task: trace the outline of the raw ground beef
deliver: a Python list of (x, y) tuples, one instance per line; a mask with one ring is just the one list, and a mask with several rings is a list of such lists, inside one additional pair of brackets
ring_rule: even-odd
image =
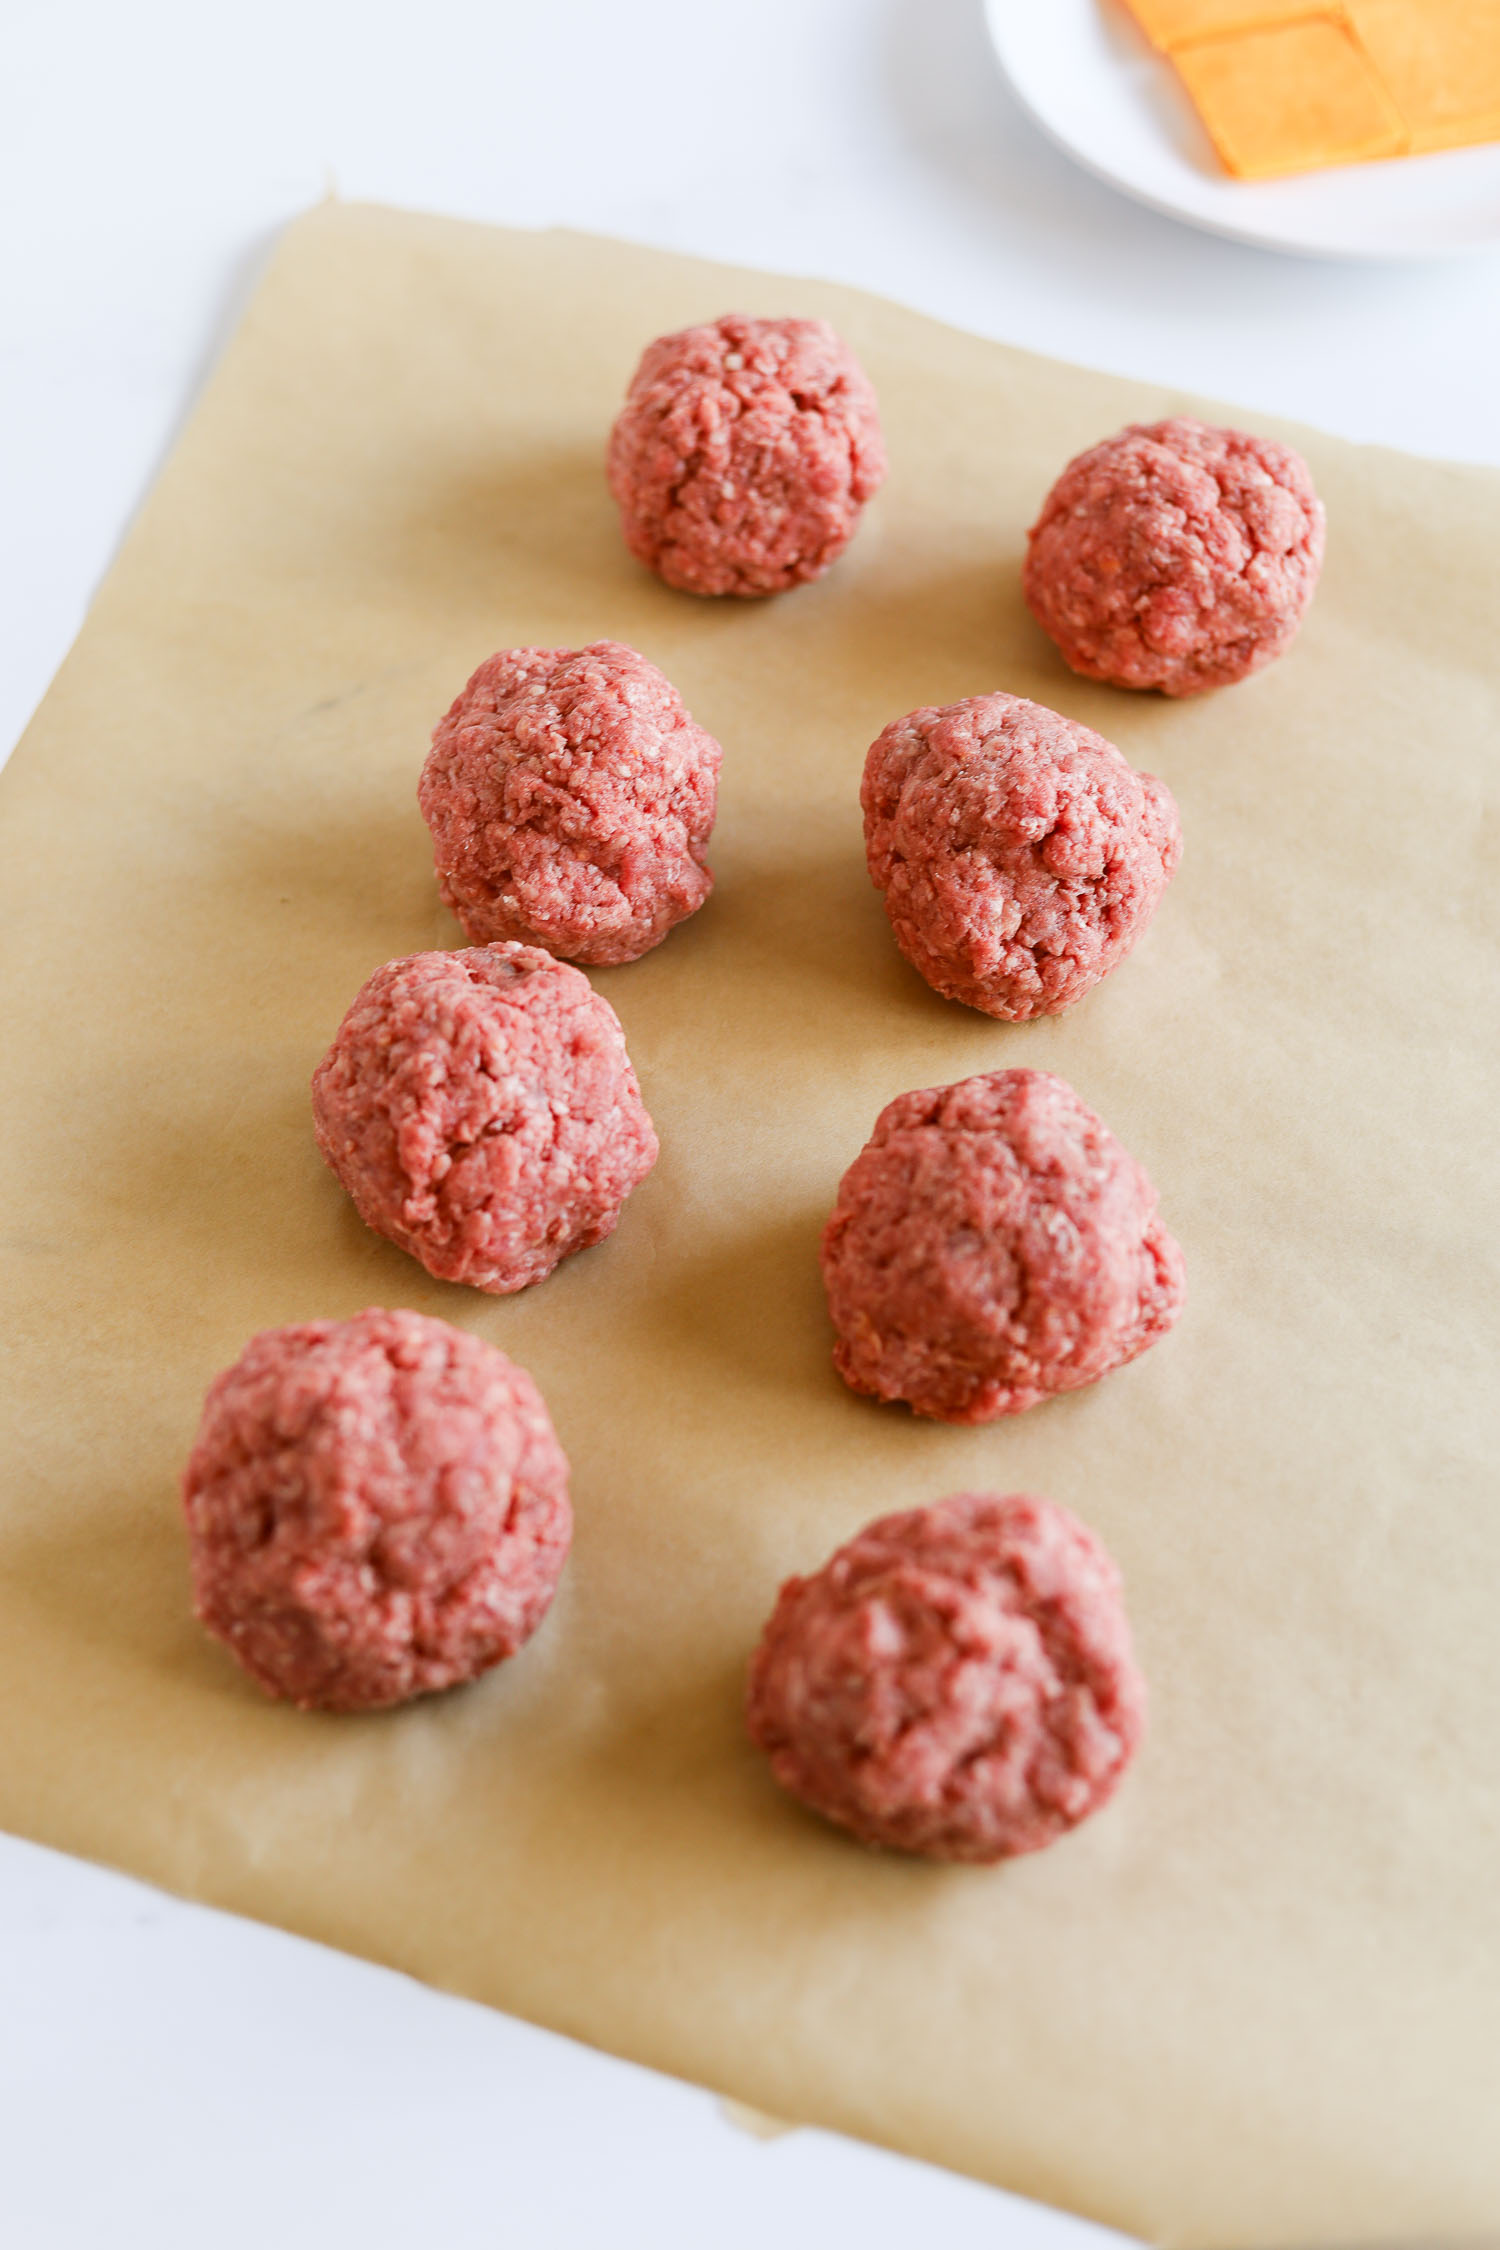
[(548, 1608), (572, 1538), (567, 1464), (531, 1377), (486, 1342), (416, 1313), (374, 1309), (342, 1322), (323, 1321), (262, 1332), (211, 1386), (183, 1482), (196, 1612), (264, 1689), (303, 1707), (346, 1712), (376, 1709), (470, 1680), (520, 1649)]
[(1023, 588), (1032, 613), (1075, 672), (1117, 685), (1183, 695), (1240, 680), (1280, 656), (1290, 645), (1317, 584), (1324, 552), (1325, 514), (1302, 456), (1271, 440), (1178, 417), (1125, 430), (1070, 461), (1053, 487), (1029, 536)]
[(356, 996), (312, 1082), (317, 1145), (369, 1225), (418, 1259), (434, 1277), (506, 1294), (542, 1279), (564, 1258), (610, 1235), (625, 1199), (656, 1162), (658, 1143), (641, 1098), (617, 1016), (579, 971), (534, 948), (499, 943), (481, 948), (419, 954), (380, 967)]
[(766, 596), (819, 576), (847, 546), (865, 502), (879, 489), (886, 465), (874, 391), (848, 348), (823, 320), (726, 317), (659, 338), (646, 348), (608, 442), (607, 473), (629, 551), (674, 588), (704, 595)]
[(1099, 1541), (1067, 1511), (1044, 1498), (964, 1494), (871, 1523), (811, 1577), (785, 1583), (752, 1663), (747, 1708), (749, 1730), (784, 1788), (867, 1843), (948, 1860), (987, 1862), (1043, 1848), (1096, 1810), (1112, 1795), (1143, 1733), (1146, 1693), (1133, 1657), (1118, 1575)]
[(1135, 770), (1107, 739), (1045, 707), (1001, 692), (912, 713), (887, 727), (868, 750), (861, 792), (868, 864), (901, 951), (937, 992), (1011, 1022), (1068, 1009), (1119, 962), (1149, 921), (1181, 855), (1181, 834), (1175, 804), (1164, 782)]
[(881, 1112), (870, 1140), (845, 1174), (822, 1238), (822, 1269), (836, 1336), (834, 1363), (851, 1388), (885, 1401), (904, 1401), (919, 1415), (956, 1423), (985, 1423), (1088, 1384), (1135, 1357), (1168, 1331), (1182, 1306), (1184, 1279), (1181, 1252), (1156, 1215), (1156, 1194), (1144, 1172), (1065, 1081), (1049, 1073), (1014, 1068), (900, 1096)]
[(677, 691), (657, 668), (631, 648), (606, 640), (578, 650), (527, 648), (500, 651), (480, 666), (436, 729), (419, 785), (419, 804), (432, 835), (440, 891), (474, 944), (513, 939), (592, 966), (636, 960), (702, 904), (713, 884), (703, 856), (716, 813), (721, 746), (688, 715)]

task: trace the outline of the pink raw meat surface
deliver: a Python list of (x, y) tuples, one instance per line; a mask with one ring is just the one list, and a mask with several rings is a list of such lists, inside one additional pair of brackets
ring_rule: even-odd
[(850, 1388), (886, 1401), (904, 1401), (919, 1415), (956, 1423), (985, 1423), (1094, 1381), (1135, 1357), (1166, 1332), (1180, 1312), (1184, 1283), (1181, 1252), (1156, 1215), (1156, 1194), (1145, 1174), (1067, 1083), (1053, 1074), (1012, 1068), (901, 1096), (882, 1110), (869, 1142), (845, 1174), (822, 1238), (822, 1270), (836, 1336), (834, 1362)]
[(1291, 643), (1316, 587), (1325, 548), (1325, 514), (1302, 456), (1275, 441), (1179, 417), (1127, 429), (1077, 457), (1062, 471), (1029, 535), (1023, 587), (1030, 610), (1075, 672), (1120, 686), (1184, 695), (1240, 680), (1280, 656)]
[(703, 856), (716, 813), (721, 747), (689, 714), (666, 676), (633, 649), (607, 640), (578, 650), (527, 648), (500, 651), (480, 666), (436, 729), (419, 785), (419, 803), (432, 835), (442, 897), (477, 945), (504, 938), (539, 945), (561, 957), (600, 966), (636, 960), (702, 904), (713, 884)]
[(999, 1018), (1017, 1021), (1068, 1009), (1119, 962), (1148, 923), (1181, 855), (1181, 833), (1175, 804), (1164, 782), (1135, 770), (1106, 738), (1046, 707), (996, 692), (940, 708), (923, 708), (887, 726), (868, 751), (861, 790), (868, 865), (901, 951), (937, 992)]
[(1113, 1793), (1143, 1733), (1146, 1693), (1133, 1659), (1118, 1574), (1099, 1541), (1067, 1511), (1044, 1498), (965, 1494), (872, 1522), (812, 1576), (785, 1583), (752, 1663), (747, 1708), (749, 1730), (784, 1788), (865, 1842), (947, 1860), (987, 1862), (1043, 1848), (1102, 1806)]
[(564, 1258), (609, 1236), (625, 1199), (657, 1160), (658, 1142), (641, 1098), (617, 1016), (579, 971), (534, 948), (499, 943), (484, 948), (420, 954), (384, 965), (357, 994), (312, 1082), (317, 1145), (369, 1225), (418, 1259), (435, 1277), (498, 1293), (511, 1293), (543, 1278)]
[(260, 1333), (211, 1387), (183, 1482), (196, 1612), (265, 1690), (306, 1708), (348, 1712), (381, 1708), (473, 1679), (522, 1647), (549, 1607), (571, 1540), (568, 1467), (533, 1379), (488, 1343), (414, 1312), (373, 1309), (343, 1322), (322, 1321)]
[(886, 462), (874, 391), (849, 349), (823, 320), (726, 317), (659, 338), (646, 348), (608, 442), (607, 471), (629, 551), (676, 589), (706, 595), (768, 596), (820, 575), (846, 547), (865, 503), (884, 480)]

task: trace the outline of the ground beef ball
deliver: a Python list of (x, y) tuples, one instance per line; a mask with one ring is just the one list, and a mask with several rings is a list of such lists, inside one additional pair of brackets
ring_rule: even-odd
[(1029, 608), (1075, 672), (1118, 685), (1182, 695), (1237, 681), (1272, 661), (1289, 647), (1317, 584), (1324, 551), (1325, 515), (1302, 457), (1271, 440), (1180, 417), (1131, 427), (1072, 460), (1057, 480), (1030, 535), (1023, 583)]
[(550, 1604), (572, 1538), (566, 1461), (531, 1376), (489, 1344), (435, 1319), (376, 1308), (343, 1322), (321, 1321), (263, 1332), (211, 1387), (183, 1483), (197, 1614), (267, 1692), (305, 1707), (347, 1712), (380, 1708), (473, 1679), (522, 1647)]
[(715, 819), (721, 746), (691, 719), (671, 682), (639, 653), (616, 642), (597, 642), (580, 650), (523, 648), (498, 652), (479, 667), (437, 728), (419, 785), (419, 803), (432, 835), (441, 895), (476, 944), (505, 938), (538, 945), (561, 957), (599, 966), (635, 960), (702, 904), (713, 884), (703, 856)]
[(1098, 1540), (1067, 1511), (1044, 1498), (964, 1494), (871, 1523), (811, 1577), (785, 1583), (752, 1663), (747, 1708), (749, 1729), (783, 1787), (866, 1842), (946, 1860), (988, 1862), (1042, 1848), (1100, 1808), (1113, 1793), (1144, 1731), (1145, 1692), (1133, 1659), (1118, 1574)]
[(852, 1389), (886, 1401), (904, 1401), (919, 1415), (955, 1423), (985, 1423), (1094, 1381), (1137, 1356), (1171, 1327), (1182, 1305), (1182, 1253), (1156, 1217), (1156, 1194), (1145, 1174), (1065, 1081), (1049, 1073), (1012, 1068), (901, 1096), (882, 1110), (869, 1142), (845, 1174), (822, 1238), (822, 1269), (837, 1338), (834, 1363)]
[(921, 709), (889, 725), (869, 748), (861, 792), (868, 863), (901, 951), (937, 992), (1011, 1022), (1068, 1009), (1119, 962), (1149, 921), (1180, 857), (1181, 837), (1175, 804), (1164, 783), (1131, 767), (1115, 747), (1094, 731), (1024, 699), (997, 692), (938, 709)]
[(368, 1225), (413, 1255), (436, 1277), (500, 1294), (518, 1290), (545, 1277), (563, 1259), (612, 1233), (625, 1198), (655, 1164), (658, 1147), (615, 1014), (579, 971), (532, 947), (498, 944), (476, 949), (418, 954), (378, 969), (356, 996), (312, 1082), (317, 1145)]
[(702, 595), (766, 596), (820, 576), (847, 546), (863, 505), (882, 483), (886, 465), (874, 391), (851, 353), (825, 321), (730, 316), (657, 339), (646, 349), (610, 438), (606, 468), (629, 551), (673, 587)]

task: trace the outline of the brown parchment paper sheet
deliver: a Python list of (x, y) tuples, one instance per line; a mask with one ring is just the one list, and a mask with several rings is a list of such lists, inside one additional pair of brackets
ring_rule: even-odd
[[(1255, 682), (1185, 704), (1097, 689), (1069, 675), (1022, 611), (1017, 570), (1026, 525), (1065, 458), (1167, 395), (988, 345), (859, 295), (566, 235), (511, 234), (362, 207), (325, 207), (293, 227), (0, 789), (4, 1414), (0, 1582), (0, 1820), (18, 1831), (366, 1955), (791, 2117), (844, 2128), (1175, 2244), (1234, 2245), (1471, 2234), (1500, 2224), (1500, 1502), (1495, 1473), (1496, 771), (1500, 750), (1500, 478), (1305, 437), (1333, 526), (1325, 582), (1295, 652)], [(646, 961), (596, 978), (622, 1016), (664, 1152), (609, 1243), (511, 1301), (445, 1288), (360, 1226), (312, 1146), (306, 1080), (357, 984), (383, 959), (461, 938), (437, 902), (413, 789), (433, 719), (493, 647), (608, 636), (645, 650), (726, 746), (713, 901)], [(502, 1344), (541, 1380), (576, 1472), (577, 1546), (553, 1615), (524, 1656), (472, 1690), (370, 1721), (307, 1717), (265, 1702), (191, 1620), (175, 1484), (206, 1383), (255, 1329), (372, 1304), (436, 1312)], [(1154, 1705), (1149, 1745), (1110, 1811), (1048, 1853), (991, 1872), (868, 1856), (780, 1797), (740, 1732), (743, 1663), (776, 1586), (874, 1513), (972, 1486), (1047, 1491), (1097, 1526), (1122, 1565)], [(848, 1396), (831, 1372), (814, 1243), (840, 1173), (896, 1091), (1020, 1062), (1062, 1071), (1150, 1169), (1189, 1260), (1190, 1307), (1166, 1343), (1092, 1390), (980, 1432), (936, 1428)], [(1182, 872), (1134, 957), (1067, 1019), (1009, 1029), (936, 999), (897, 956), (864, 873), (855, 791), (866, 743), (896, 713), (1002, 685), (1097, 725), (1176, 790), (1188, 839)], [(605, 429), (646, 338), (729, 308), (827, 313), (879, 386), (893, 471), (848, 555), (824, 583), (766, 604), (703, 603), (665, 591), (624, 555), (600, 471)]]

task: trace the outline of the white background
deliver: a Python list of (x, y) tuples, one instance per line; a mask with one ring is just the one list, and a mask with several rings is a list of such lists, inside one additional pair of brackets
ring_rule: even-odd
[[(744, 262), (861, 283), (985, 334), (1419, 451), (1500, 463), (1500, 253), (1435, 265), (1341, 267), (1235, 247), (1134, 207), (1073, 167), (1022, 119), (993, 71), (975, 0), (425, 0), (131, 0), (8, 0), (0, 74), (0, 753), (5, 755), (70, 641), (110, 555), (287, 218), (330, 191), (521, 225), (567, 224)], [(0, 1838), (0, 2238), (31, 2250), (343, 2245), (499, 2245), (725, 2250), (760, 2242), (894, 2244), (930, 2230), (953, 2242), (1061, 2250), (1097, 2236), (1028, 2205), (813, 2133), (758, 2143), (723, 2122), (712, 2100), (392, 1977)]]

